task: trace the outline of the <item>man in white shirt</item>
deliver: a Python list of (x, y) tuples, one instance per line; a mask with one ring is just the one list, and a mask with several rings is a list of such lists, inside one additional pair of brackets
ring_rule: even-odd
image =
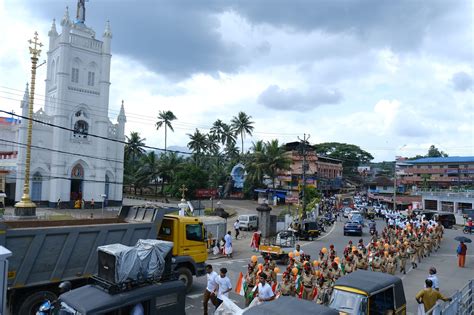
[(439, 291), (439, 282), (438, 278), (436, 274), (437, 272), (435, 267), (430, 267), (429, 271), (429, 275), (427, 279), (431, 280), (432, 282), (432, 288), (438, 291)]
[(218, 287), (217, 300), (216, 307), (217, 307), (223, 302), (222, 297), (223, 296), (224, 296), (228, 297), (228, 293), (232, 290), (232, 286), (229, 278), (226, 276), (227, 270), (226, 268), (221, 268), (220, 270), (220, 274), (221, 275), (216, 278), (216, 282)]
[(217, 284), (216, 280), (219, 276), (218, 275), (215, 271), (213, 271), (212, 265), (207, 265), (206, 267), (207, 279), (207, 284), (206, 289), (204, 293), (203, 304), (204, 311), (204, 315), (208, 315), (208, 303), (210, 299), (214, 306), (215, 305), (217, 304), (216, 295), (217, 288)]
[(229, 232), (224, 236), (225, 244), (225, 255), (229, 258), (233, 257), (232, 256), (233, 249), (232, 246), (232, 242), (231, 231), (227, 231)]
[(258, 298), (259, 302), (264, 302), (271, 301), (275, 299), (275, 296), (271, 287), (266, 281), (267, 280), (267, 276), (263, 271), (260, 275), (260, 282), (259, 282), (257, 290), (258, 294)]
[(237, 240), (240, 233), (240, 225), (239, 220), (236, 220), (236, 221), (233, 226), (234, 226), (235, 234), (235, 236), (236, 240)]
[(304, 255), (303, 249), (302, 251), (300, 245), (301, 244), (297, 244), (294, 251), (293, 250), (294, 258), (298, 263), (301, 260), (301, 256)]

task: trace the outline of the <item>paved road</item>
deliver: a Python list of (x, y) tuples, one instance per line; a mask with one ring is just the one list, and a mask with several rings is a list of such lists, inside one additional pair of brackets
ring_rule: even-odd
[[(417, 305), (414, 299), (415, 294), (423, 287), (430, 266), (435, 266), (438, 270), (438, 275), (440, 282), (441, 292), (448, 296), (452, 295), (456, 290), (464, 286), (468, 279), (474, 278), (474, 255), (469, 255), (467, 259), (466, 268), (462, 269), (457, 267), (457, 259), (455, 253), (457, 242), (452, 239), (457, 235), (462, 234), (459, 230), (446, 230), (445, 236), (440, 250), (429, 258), (424, 259), (417, 269), (413, 270), (409, 269), (408, 273), (405, 275), (397, 273), (403, 280), (407, 302), (407, 308), (408, 314), (416, 314)], [(312, 242), (301, 242), (302, 248), (305, 252), (310, 254), (312, 258), (316, 258), (319, 251), (322, 247), (328, 247), (333, 243), (339, 255), (350, 239), (355, 245), (361, 237), (355, 236), (343, 236), (343, 226), (344, 222), (337, 222), (329, 231), (317, 240)], [(247, 264), (252, 253), (248, 248), (249, 236), (241, 240), (234, 241), (236, 248), (240, 248), (241, 252), (236, 252), (236, 256), (233, 260), (224, 258), (207, 261), (213, 265), (215, 270), (225, 267), (229, 270), (228, 274), (234, 286), (236, 283), (239, 272), (245, 273)], [(206, 283), (206, 277), (196, 278), (192, 291), (188, 295), (186, 301), (186, 308), (187, 314), (202, 314), (202, 296)], [(242, 297), (231, 291), (230, 297), (238, 306), (243, 307), (244, 302)], [(370, 236), (367, 228), (365, 228), (363, 238), (365, 243), (369, 242)], [(377, 221), (377, 228), (380, 229), (384, 227), (385, 223), (381, 221)], [(468, 251), (474, 252), (473, 246), (469, 246)], [(213, 309), (211, 305), (209, 309)]]

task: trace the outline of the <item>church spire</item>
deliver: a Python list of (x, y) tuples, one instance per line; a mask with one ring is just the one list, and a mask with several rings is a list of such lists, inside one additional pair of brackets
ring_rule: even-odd
[(104, 37), (112, 38), (112, 33), (110, 25), (110, 22), (111, 21), (107, 20), (105, 30), (103, 34)]
[(48, 36), (51, 37), (57, 37), (58, 35), (58, 33), (56, 29), (55, 19), (53, 19), (53, 20), (50, 31), (48, 32)]
[(21, 102), (21, 108), (28, 108), (29, 100), (29, 85), (27, 81), (23, 99)]
[(85, 1), (87, 0), (78, 0), (77, 5), (76, 19), (76, 23), (80, 23), (84, 24), (85, 20)]
[(124, 108), (124, 102), (122, 99), (122, 102), (119, 114), (117, 118), (117, 121), (120, 123), (124, 123), (126, 122), (126, 118)]
[(68, 26), (70, 23), (69, 11), (67, 5), (65, 11), (62, 21), (61, 20), (61, 25), (63, 26)]

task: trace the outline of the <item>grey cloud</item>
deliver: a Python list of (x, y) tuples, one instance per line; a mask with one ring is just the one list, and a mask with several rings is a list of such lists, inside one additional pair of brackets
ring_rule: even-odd
[[(470, 5), (462, 0), (447, 1), (443, 0), (423, 1), (400, 0), (396, 1), (388, 0), (361, 0), (357, 1), (349, 0), (324, 0), (313, 2), (306, 0), (266, 0), (262, 1), (242, 1), (235, 5), (235, 10), (248, 19), (251, 23), (260, 24), (266, 24), (309, 32), (318, 30), (329, 33), (351, 34), (366, 42), (382, 47), (389, 47), (395, 50), (411, 50), (419, 47), (430, 28), (453, 10), (459, 9), (469, 20)], [(464, 23), (461, 20), (455, 24)]]
[(473, 85), (473, 80), (471, 76), (465, 72), (458, 72), (453, 75), (451, 80), (453, 85), (454, 89), (458, 91), (464, 91), (472, 89)]
[(338, 90), (319, 88), (315, 88), (305, 92), (301, 92), (294, 89), (282, 89), (276, 85), (271, 85), (262, 92), (258, 98), (259, 103), (269, 108), (280, 110), (307, 111), (311, 110), (321, 105), (328, 104), (338, 104), (342, 99), (342, 95)]
[[(224, 8), (216, 1), (180, 1), (172, 0), (154, 1), (150, 0), (138, 1), (91, 1), (86, 3), (86, 24), (94, 28), (99, 39), (103, 31), (106, 19), (110, 20), (113, 35), (112, 46), (112, 52), (131, 57), (142, 62), (151, 69), (172, 79), (182, 79), (197, 73), (208, 73), (212, 75), (217, 75), (219, 71), (230, 73), (238, 71), (240, 67), (248, 62), (247, 57), (243, 57), (242, 48), (230, 39), (224, 39), (219, 32), (219, 22), (217, 16)], [(40, 1), (24, 0), (28, 3), (24, 6), (47, 20), (55, 17), (59, 22), (63, 15), (65, 6), (69, 4), (71, 19), (75, 16), (77, 1)]]
[[(324, 0), (313, 2), (306, 0), (269, 0), (253, 1), (247, 0), (234, 2), (217, 0), (144, 0), (140, 1), (125, 0), (121, 1), (91, 1), (86, 3), (86, 23), (94, 28), (99, 36), (102, 32), (105, 20), (110, 19), (114, 38), (112, 43), (113, 53), (129, 56), (142, 62), (153, 71), (173, 79), (182, 79), (198, 73), (207, 73), (215, 76), (220, 72), (235, 73), (253, 61), (254, 57), (267, 54), (272, 50), (270, 43), (263, 42), (257, 47), (245, 47), (220, 33), (219, 14), (231, 11), (244, 18), (251, 24), (267, 24), (277, 28), (283, 28), (300, 33), (319, 32), (339, 37), (341, 49), (349, 54), (381, 47), (401, 51), (413, 50), (420, 47), (434, 26), (449, 24), (442, 34), (436, 33), (438, 37), (451, 38), (456, 29), (463, 28), (470, 20), (468, 15), (470, 11), (468, 1), (458, 0), (447, 1), (443, 0), (421, 1), (401, 0), (397, 1), (389, 0)], [(43, 1), (23, 0), (22, 5), (31, 13), (46, 19), (61, 19), (66, 5), (70, 7), (71, 15), (75, 16), (76, 0)], [(294, 51), (287, 57), (294, 61), (298, 51)], [(356, 45), (348, 45), (347, 38), (355, 39)], [(456, 18), (443, 20), (448, 15)], [(334, 49), (327, 54), (332, 55)]]

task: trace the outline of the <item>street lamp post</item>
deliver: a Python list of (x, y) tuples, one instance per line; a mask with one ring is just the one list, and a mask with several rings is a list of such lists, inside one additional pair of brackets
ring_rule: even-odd
[(25, 170), (24, 179), (23, 194), (20, 201), (16, 203), (14, 212), (15, 216), (23, 217), (28, 216), (32, 217), (36, 216), (36, 204), (31, 200), (30, 193), (30, 175), (31, 153), (31, 149), (33, 120), (33, 109), (35, 90), (35, 85), (37, 64), (41, 51), (42, 43), (38, 41), (38, 33), (36, 31), (33, 38), (28, 41), (30, 45), (29, 50), (31, 57), (32, 66), (31, 67), (31, 80), (29, 98), (27, 138)]

